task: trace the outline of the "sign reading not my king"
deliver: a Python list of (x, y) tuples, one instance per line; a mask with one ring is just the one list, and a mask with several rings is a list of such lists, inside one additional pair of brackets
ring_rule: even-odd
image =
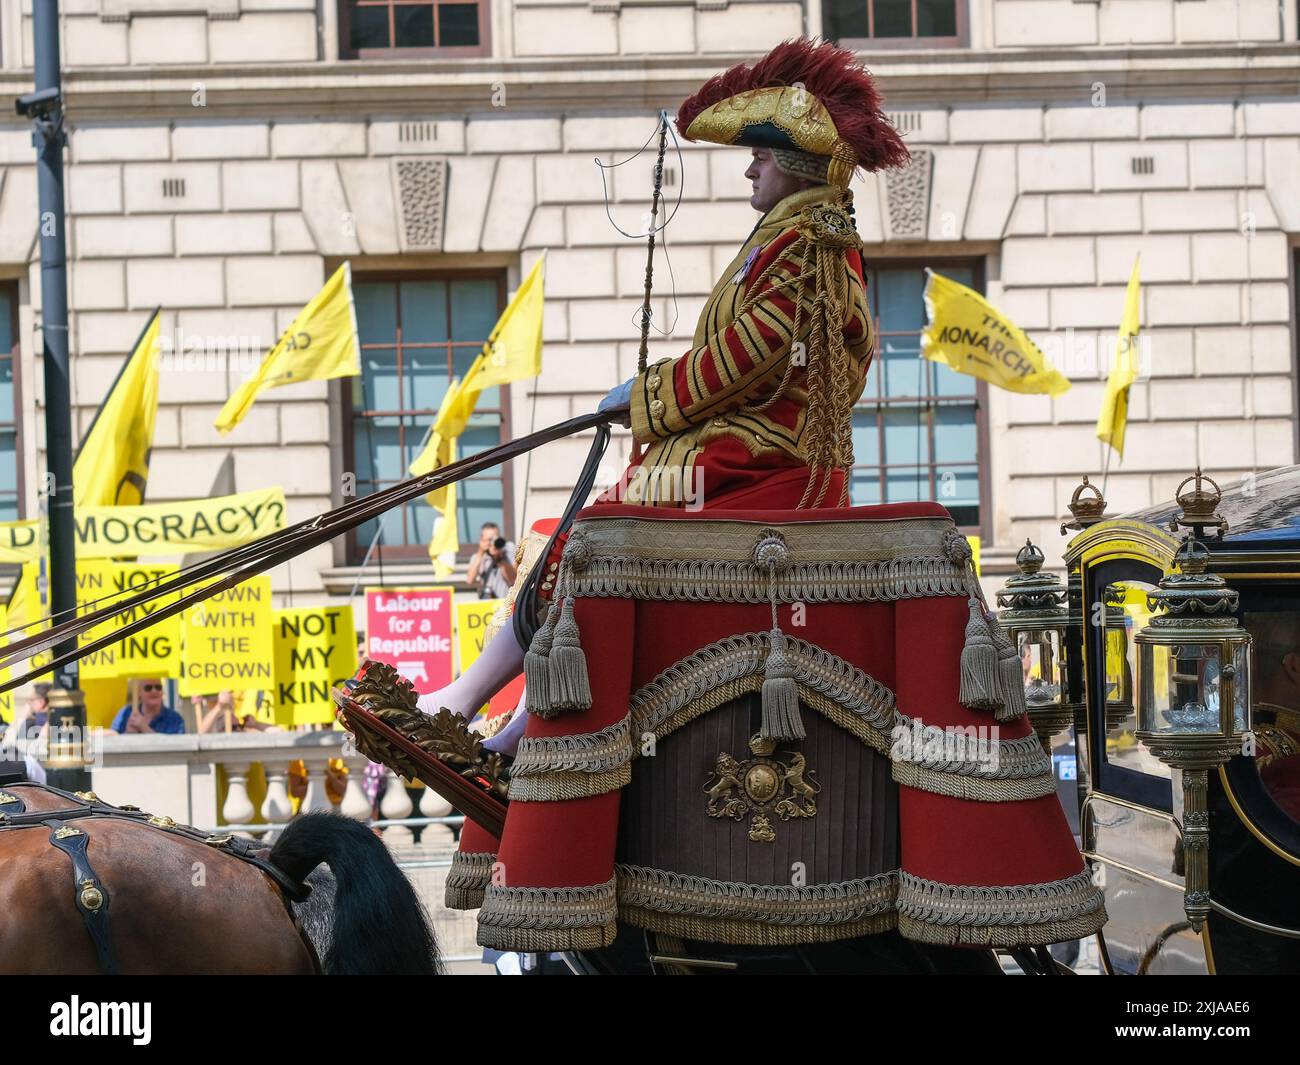
[(391, 664), (422, 693), (446, 686), (452, 678), (452, 589), (445, 587), (366, 590), (366, 653), (370, 658)]

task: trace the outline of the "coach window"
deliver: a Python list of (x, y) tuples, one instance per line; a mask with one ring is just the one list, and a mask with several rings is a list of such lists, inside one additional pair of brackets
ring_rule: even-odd
[(19, 357), (17, 283), (0, 284), (0, 520), (7, 521), (18, 520), (22, 515), (21, 450), (19, 446), (19, 417), (20, 405), (17, 384), (17, 369)]
[(853, 414), (854, 465), (852, 480), (852, 502), (857, 505), (930, 500), (944, 504), (963, 533), (989, 538), (985, 382), (920, 357), (920, 336), (925, 323), (924, 289), (926, 267), (982, 292), (982, 270), (979, 263), (933, 261), (879, 266), (866, 270), (868, 302), (875, 319), (877, 349), (862, 397)]
[[(344, 391), (345, 456), (350, 454), (359, 497), (407, 479), (409, 466), (422, 450), (429, 430), (453, 377), (462, 378), (484, 345), (504, 305), (505, 277), (500, 272), (480, 271), (446, 275), (356, 275), (353, 286), (361, 346), (362, 376), (350, 379)], [(378, 518), (358, 528), (348, 545), (351, 562), (360, 563), (371, 543), (388, 558), (425, 558), (437, 514), (422, 497), (387, 513), (381, 526)], [(467, 552), (478, 539), (478, 529), (486, 520), (512, 527), (508, 469), (498, 466), (459, 483), (456, 518), (462, 549)], [(508, 385), (483, 390), (466, 429), (456, 444), (459, 458), (499, 445), (508, 421)]]

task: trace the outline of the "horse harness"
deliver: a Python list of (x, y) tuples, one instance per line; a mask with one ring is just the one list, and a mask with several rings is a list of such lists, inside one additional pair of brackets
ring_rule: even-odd
[(74, 898), (105, 975), (117, 975), (118, 968), (109, 930), (109, 893), (92, 866), (89, 850), (90, 835), (72, 822), (89, 819), (129, 821), (210, 846), (260, 869), (280, 887), (291, 919), (293, 915), (290, 903), (305, 901), (312, 888), (292, 878), (262, 856), (268, 851), (256, 841), (226, 834), (211, 834), (175, 822), (169, 817), (151, 815), (131, 805), (116, 806), (103, 802), (92, 792), (67, 792), (45, 784), (24, 781), (13, 783), (56, 795), (70, 802), (69, 808), (30, 812), (22, 797), (0, 786), (0, 833), (40, 827), (50, 829), (49, 844), (69, 856), (72, 865)]

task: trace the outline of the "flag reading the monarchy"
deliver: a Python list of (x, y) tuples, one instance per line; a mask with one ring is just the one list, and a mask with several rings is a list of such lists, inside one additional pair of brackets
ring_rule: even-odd
[(1124, 444), (1130, 387), (1138, 375), (1138, 348), (1136, 342), (1139, 329), (1140, 296), (1139, 273), (1139, 261), (1136, 259), (1127, 288), (1124, 308), (1120, 326), (1115, 360), (1111, 367), (1096, 430), (1098, 438), (1109, 445), (1122, 457)]
[(244, 418), (258, 396), (266, 389), (309, 380), (323, 380), (360, 374), (360, 354), (356, 317), (351, 288), (350, 263), (345, 262), (301, 312), (264, 359), (254, 374), (240, 385), (219, 412), (215, 425), (223, 433), (229, 432)]
[(160, 312), (155, 310), (83, 439), (74, 463), (74, 502), (76, 507), (136, 505), (143, 503), (158, 404), (159, 368)]
[(929, 271), (925, 294), (928, 322), (922, 334), (922, 356), (1014, 392), (1059, 394), (1069, 389), (1072, 383), (1053, 366), (1026, 334), (975, 291), (933, 271)]

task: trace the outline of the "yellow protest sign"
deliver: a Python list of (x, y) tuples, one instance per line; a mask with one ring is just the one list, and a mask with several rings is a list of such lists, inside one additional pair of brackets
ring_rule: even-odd
[(455, 612), (459, 671), (462, 675), (482, 652), (487, 642), (488, 625), (501, 604), (502, 600), (469, 601), (455, 604)]
[[(7, 723), (13, 721), (13, 694), (12, 690), (0, 694), (0, 719)], [(8, 630), (7, 617), (7, 609), (0, 604), (0, 633)], [(0, 671), (0, 683), (10, 678), (10, 667), (2, 667)], [(9, 641), (9, 637), (0, 636), (0, 646), (5, 646)]]
[(234, 587), (218, 593), (182, 613), (182, 649), (179, 694), (185, 696), (222, 691), (255, 691), (271, 688), (273, 679), (273, 639), (270, 577), (263, 575), (254, 577)]
[[(284, 527), (285, 505), (283, 488), (277, 487), (206, 499), (130, 506), (90, 506), (75, 510), (78, 559), (168, 555), (219, 550), (240, 546)], [(0, 563), (20, 563), (36, 561), (46, 552), (39, 520), (0, 523)]]
[(274, 686), (275, 722), (286, 725), (332, 722), (335, 705), (330, 697), (330, 688), (341, 684), (355, 673), (357, 665), (357, 642), (351, 606), (277, 610), (273, 612), (274, 640)]
[[(81, 677), (91, 679), (107, 679), (119, 677), (179, 677), (181, 617), (173, 615), (82, 658), (80, 668)], [(79, 600), (89, 603), (106, 596), (112, 599), (123, 598), (175, 576), (179, 569), (177, 565), (89, 562), (78, 564)], [(81, 640), (82, 644), (122, 628), (143, 617), (151, 616), (175, 601), (175, 593), (156, 599), (117, 616)]]

